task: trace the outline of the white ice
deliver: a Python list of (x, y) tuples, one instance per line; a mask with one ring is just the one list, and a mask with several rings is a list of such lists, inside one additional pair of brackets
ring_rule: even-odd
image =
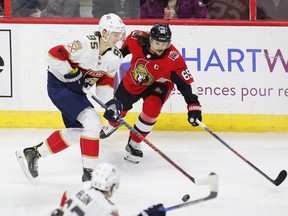
[[(288, 216), (288, 178), (279, 187), (275, 186), (207, 132), (168, 132), (154, 131), (146, 138), (186, 172), (196, 179), (205, 178), (213, 171), (219, 176), (219, 193), (217, 198), (205, 202), (167, 212), (167, 216)], [(15, 151), (37, 144), (51, 134), (55, 130), (49, 129), (0, 129), (1, 176), (0, 181), (0, 216), (48, 216), (51, 211), (58, 206), (61, 197), (64, 191), (77, 187), (81, 182), (82, 170), (79, 146), (73, 146), (55, 155), (39, 159), (39, 177), (31, 182), (27, 180), (18, 163), (15, 156)], [(99, 161), (106, 161), (115, 164), (121, 172), (121, 183), (112, 200), (118, 207), (121, 216), (136, 215), (141, 210), (153, 204), (163, 203), (165, 207), (182, 203), (182, 195), (189, 194), (191, 200), (207, 196), (209, 192), (209, 186), (197, 186), (190, 180), (147, 145), (143, 143), (144, 158), (137, 166), (123, 160), (124, 150), (128, 136), (128, 130), (121, 130), (101, 142)], [(288, 170), (288, 133), (219, 133), (215, 133), (247, 159), (274, 180), (282, 169)]]

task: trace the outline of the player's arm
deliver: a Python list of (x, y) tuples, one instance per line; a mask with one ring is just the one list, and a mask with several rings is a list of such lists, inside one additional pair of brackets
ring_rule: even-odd
[(62, 75), (69, 73), (73, 69), (70, 64), (69, 62), (70, 58), (70, 53), (67, 49), (65, 45), (58, 45), (54, 47), (53, 47), (48, 51), (47, 62), (49, 66), (49, 71), (51, 71), (53, 73), (58, 73)]
[(145, 32), (138, 30), (134, 30), (136, 31), (132, 31), (126, 38), (120, 50), (123, 56), (123, 58), (129, 54), (131, 53), (131, 49), (132, 47), (130, 46), (134, 46), (135, 42), (138, 43), (138, 38), (142, 36), (141, 35), (145, 34)]
[(177, 88), (181, 93), (183, 95), (184, 99), (187, 104), (188, 114), (188, 119), (189, 123), (193, 126), (198, 126), (198, 124), (195, 119), (202, 121), (202, 108), (200, 103), (198, 99), (198, 93), (197, 89), (193, 84), (194, 80), (190, 72), (187, 68), (182, 68), (184, 69), (174, 72), (172, 72), (171, 77), (171, 81), (175, 83), (177, 87)]
[(122, 54), (123, 58), (129, 54), (131, 53), (129, 49), (129, 41), (131, 41), (131, 33), (125, 40), (120, 50)]
[[(88, 36), (77, 39), (70, 43), (66, 44), (58, 45), (54, 47), (53, 47), (48, 51), (47, 62), (49, 66), (49, 71), (53, 72), (52, 73), (64, 76), (65, 74), (69, 73), (75, 68), (79, 67), (79, 62), (87, 61), (86, 59), (82, 59), (87, 56), (86, 53), (91, 53), (93, 48), (92, 45), (97, 46), (93, 43), (97, 43), (96, 39), (94, 40), (93, 40)], [(82, 68), (88, 70), (92, 68)]]

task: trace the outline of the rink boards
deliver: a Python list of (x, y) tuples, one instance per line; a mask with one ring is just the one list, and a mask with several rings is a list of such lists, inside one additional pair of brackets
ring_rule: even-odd
[[(215, 131), (288, 131), (288, 66), (287, 62), (288, 56), (288, 44), (283, 43), (286, 39), (288, 32), (287, 28), (276, 26), (272, 27), (254, 26), (190, 26), (172, 25), (173, 37), (173, 43), (183, 56), (195, 80), (195, 85), (198, 90), (200, 101), (203, 107), (203, 121)], [(63, 127), (60, 114), (49, 99), (46, 91), (47, 67), (45, 59), (46, 54), (50, 47), (70, 41), (87, 34), (92, 34), (99, 27), (95, 25), (71, 25), (51, 24), (47, 25), (35, 24), (0, 24), (0, 127), (56, 128)], [(171, 97), (164, 106), (155, 126), (155, 130), (201, 130), (201, 128), (192, 128), (188, 123), (186, 105), (179, 91), (175, 88), (172, 92)], [(137, 103), (125, 119), (132, 124), (141, 110), (141, 103)], [(150, 26), (127, 25), (127, 34), (134, 29), (149, 30)], [(124, 59), (122, 67), (117, 76), (119, 80), (123, 75), (123, 69), (129, 67), (129, 57)], [(96, 106), (97, 111), (102, 114), (103, 110)]]

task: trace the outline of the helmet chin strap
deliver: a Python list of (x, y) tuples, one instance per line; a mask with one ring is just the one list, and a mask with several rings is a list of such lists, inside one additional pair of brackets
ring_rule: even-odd
[(108, 192), (107, 190), (108, 194), (108, 197), (112, 197), (112, 196), (116, 189), (115, 186), (115, 185), (114, 183)]
[(110, 31), (109, 34), (107, 31), (107, 35), (108, 37), (106, 40), (105, 37), (104, 38), (103, 34), (101, 34), (102, 40), (103, 38), (104, 43), (107, 48), (112, 48), (108, 45), (108, 41), (110, 38), (110, 33), (111, 35)]

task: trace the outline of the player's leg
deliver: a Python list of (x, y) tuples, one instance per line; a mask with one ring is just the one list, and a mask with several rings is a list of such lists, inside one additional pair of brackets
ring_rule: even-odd
[(57, 153), (65, 149), (73, 144), (79, 143), (80, 136), (83, 129), (75, 128), (68, 128), (70, 129), (65, 129), (54, 131), (49, 137), (39, 144), (34, 146), (25, 148), (19, 151), (16, 151), (16, 155), (21, 167), (28, 179), (36, 178), (39, 174), (38, 173), (38, 160)]
[[(134, 125), (134, 129), (140, 133), (145, 138), (152, 130), (161, 111), (162, 107), (164, 103), (167, 99), (170, 94), (171, 90), (168, 86), (162, 85), (152, 85), (143, 95), (143, 100), (144, 100), (143, 104), (142, 111)], [(130, 136), (127, 144), (125, 148), (126, 152), (125, 160), (135, 163), (139, 163), (140, 159), (143, 157), (143, 153), (141, 149), (141, 139), (130, 130)]]
[(58, 130), (54, 132), (44, 141), (38, 145), (31, 147), (26, 148), (23, 150), (15, 152), (21, 167), (26, 175), (29, 179), (34, 178), (38, 176), (38, 159), (41, 157), (46, 157), (53, 154), (57, 153), (65, 149), (69, 146), (75, 143), (79, 143), (81, 131), (82, 131), (82, 124), (77, 120), (77, 116), (87, 107), (92, 107), (92, 105), (85, 95), (80, 95), (75, 93), (68, 89), (65, 84), (56, 79), (51, 73), (48, 73), (48, 94), (51, 100), (57, 108), (61, 111), (64, 123), (67, 129), (62, 130)]
[[(123, 125), (119, 122), (112, 122), (107, 120), (105, 125), (102, 128), (100, 132), (100, 139), (104, 139), (108, 137), (112, 134), (119, 128)], [(123, 112), (123, 110), (120, 116), (122, 118), (124, 118), (127, 112), (128, 111)]]
[(80, 113), (77, 119), (83, 126), (83, 127), (80, 139), (80, 145), (82, 157), (83, 172), (82, 179), (83, 183), (85, 181), (91, 180), (91, 175), (93, 170), (96, 165), (99, 154), (99, 134), (101, 129), (102, 123), (101, 117), (100, 116), (94, 108), (88, 107)]
[[(143, 103), (143, 108), (141, 113), (138, 118), (133, 127), (137, 131), (144, 137), (145, 137), (149, 134), (153, 127), (156, 122), (157, 116), (159, 115), (162, 105), (163, 105), (161, 100), (158, 96), (152, 95), (146, 98)], [(128, 142), (125, 148), (126, 152), (126, 157), (125, 155), (124, 159), (134, 163), (139, 163), (140, 159), (143, 157), (143, 153), (141, 149), (141, 144), (140, 144), (142, 140), (132, 132), (130, 130), (130, 135), (128, 141)]]

